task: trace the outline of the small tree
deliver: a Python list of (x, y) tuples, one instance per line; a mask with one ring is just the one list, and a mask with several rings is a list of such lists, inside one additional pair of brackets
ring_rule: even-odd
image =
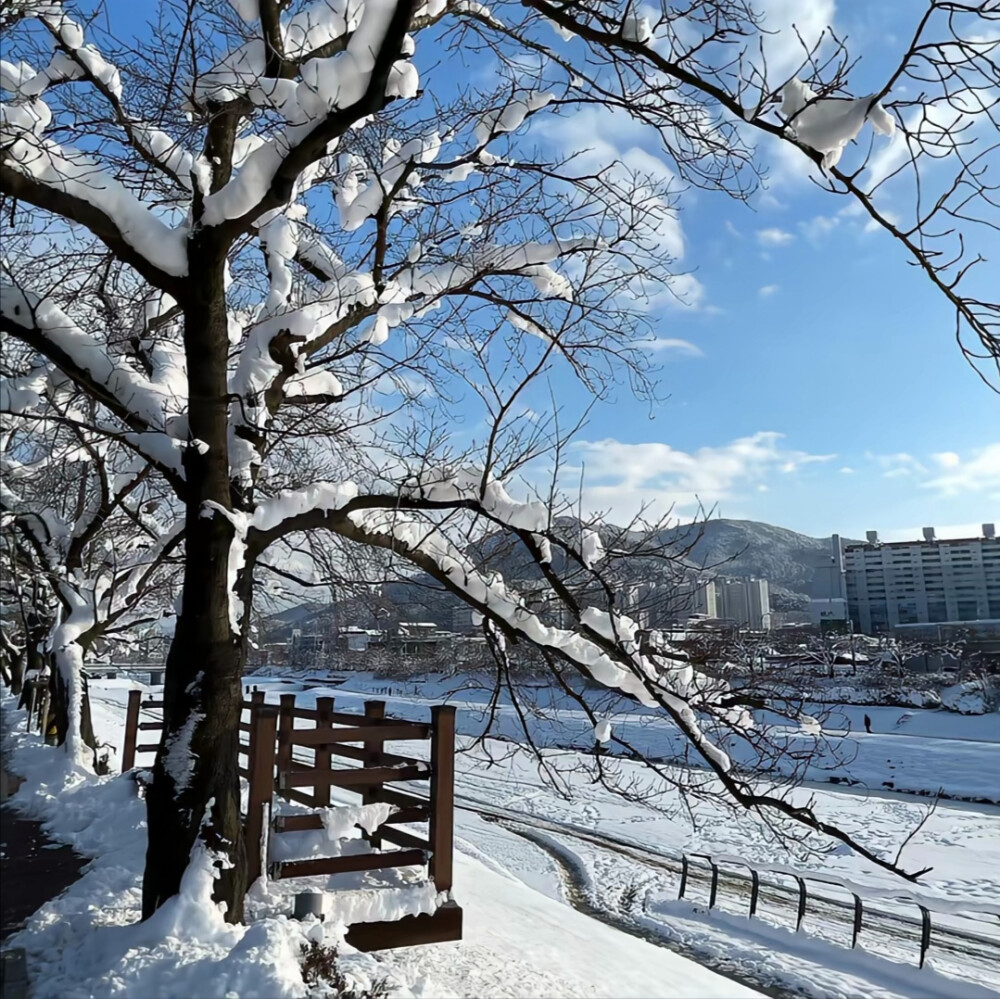
[[(4, 443), (0, 471), (4, 484), (0, 497), (0, 514), (12, 535), (7, 541), (14, 554), (12, 584), (21, 604), (27, 584), (35, 588), (30, 610), (24, 616), (25, 643), (46, 655), (38, 665), (45, 672), (50, 658), (51, 708), (58, 742), (76, 763), (86, 761), (85, 746), (94, 749), (93, 734), (82, 712), (83, 663), (95, 644), (160, 617), (170, 600), (169, 575), (181, 535), (167, 504), (158, 516), (152, 512), (164, 503), (163, 489), (146, 464), (135, 465), (130, 453), (108, 440), (107, 435), (86, 430), (89, 401), (63, 392), (50, 395), (40, 388), (53, 372), (38, 369), (6, 381), (8, 409), (0, 415)], [(48, 604), (46, 623), (30, 621)], [(47, 599), (38, 596), (37, 586), (43, 586)]]

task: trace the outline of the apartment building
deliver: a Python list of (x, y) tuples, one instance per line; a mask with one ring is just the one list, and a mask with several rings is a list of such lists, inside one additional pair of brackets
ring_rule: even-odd
[(754, 631), (769, 630), (771, 626), (771, 617), (768, 580), (760, 578), (746, 577), (744, 578), (719, 578), (715, 580), (716, 609), (718, 617)]
[(848, 545), (844, 551), (845, 588), (849, 614), (855, 630), (867, 634), (887, 632), (901, 626), (920, 624), (1000, 620), (1000, 544), (993, 524), (983, 524), (981, 538), (937, 539), (933, 528), (924, 528), (922, 541), (881, 543), (876, 531), (868, 531), (866, 544)]

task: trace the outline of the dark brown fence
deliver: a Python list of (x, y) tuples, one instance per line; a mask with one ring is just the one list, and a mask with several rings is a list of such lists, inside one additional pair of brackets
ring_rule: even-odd
[[(334, 710), (334, 698), (317, 698), (315, 708), (296, 707), (294, 694), (281, 695), (280, 705), (265, 704), (263, 691), (256, 691), (242, 704), (250, 719), (240, 723), (240, 774), (249, 781), (249, 796), (245, 827), (251, 884), (265, 871), (274, 880), (423, 865), (439, 893), (452, 889), (454, 825), (454, 757), (455, 709), (450, 706), (432, 706), (430, 723), (386, 717), (384, 701), (366, 701), (363, 715)], [(315, 809), (329, 807), (334, 786), (358, 795), (362, 804), (384, 802), (395, 809), (377, 831), (365, 835), (376, 853), (268, 863), (270, 836), (324, 828), (320, 812), (273, 815), (274, 796)], [(346, 940), (361, 951), (461, 939), (462, 910), (450, 900), (431, 915), (409, 916), (395, 921), (352, 925)], [(159, 743), (142, 733), (162, 730), (162, 718), (148, 715), (163, 708), (161, 700), (142, 700), (140, 691), (130, 691), (122, 756), (123, 771), (133, 768), (138, 753), (155, 753)], [(429, 760), (387, 752), (385, 742), (430, 742)], [(411, 781), (429, 782), (428, 797), (394, 785)], [(428, 823), (426, 837), (397, 827), (415, 823)]]

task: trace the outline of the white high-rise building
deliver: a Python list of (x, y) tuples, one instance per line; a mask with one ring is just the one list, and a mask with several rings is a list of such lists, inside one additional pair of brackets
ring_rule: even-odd
[(993, 524), (983, 524), (982, 537), (951, 540), (936, 539), (933, 528), (925, 528), (921, 541), (881, 543), (875, 530), (867, 533), (867, 543), (847, 546), (844, 552), (845, 582), (849, 613), (855, 630), (869, 634), (885, 632), (902, 625), (1000, 620), (1000, 543)]
[(724, 578), (716, 579), (715, 584), (717, 613), (719, 618), (733, 622), (740, 626), (754, 631), (769, 630), (771, 622), (768, 583), (766, 579), (748, 577), (746, 578)]

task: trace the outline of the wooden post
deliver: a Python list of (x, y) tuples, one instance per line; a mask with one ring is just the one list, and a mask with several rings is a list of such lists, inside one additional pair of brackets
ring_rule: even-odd
[(124, 737), (122, 752), (121, 772), (124, 773), (132, 769), (134, 765), (140, 712), (141, 690), (129, 690)]
[(277, 776), (290, 771), (292, 760), (292, 751), (291, 736), (294, 725), (295, 694), (282, 694), (280, 698), (280, 709), (278, 717), (277, 756)]
[[(316, 729), (330, 730), (333, 726), (331, 716), (334, 709), (334, 699), (330, 697), (321, 697), (316, 700), (317, 717), (316, 722)], [(331, 770), (332, 754), (330, 746), (325, 747), (317, 746), (314, 753), (314, 765), (317, 770)], [(320, 784), (314, 790), (315, 802), (318, 807), (328, 807), (330, 804), (331, 788), (329, 784)]]
[[(378, 764), (381, 755), (383, 743), (376, 741), (364, 741), (363, 746), (364, 757), (362, 761), (363, 767), (371, 767)], [(365, 701), (365, 724), (377, 722), (385, 718), (385, 701)], [(379, 787), (372, 786), (362, 792), (362, 804), (370, 804), (379, 800)], [(381, 834), (377, 831), (365, 836), (374, 849), (381, 849), (382, 844)]]
[(272, 705), (259, 704), (251, 708), (251, 741), (255, 751), (249, 761), (249, 793), (245, 833), (248, 864), (248, 885), (252, 885), (265, 869), (265, 832), (268, 826), (274, 783), (275, 746), (279, 709)]
[(455, 731), (455, 707), (450, 705), (432, 706), (431, 763), (430, 790), (431, 812), (429, 836), (432, 851), (429, 872), (439, 892), (449, 891), (452, 887), (453, 869)]
[(255, 691), (252, 696), (249, 710), (250, 726), (247, 742), (247, 766), (248, 776), (254, 758), (256, 729), (253, 723), (254, 709), (264, 704), (264, 693)]
[(51, 693), (47, 684), (42, 692), (39, 708), (38, 719), (39, 732), (48, 743), (48, 724), (49, 712), (51, 701)]

